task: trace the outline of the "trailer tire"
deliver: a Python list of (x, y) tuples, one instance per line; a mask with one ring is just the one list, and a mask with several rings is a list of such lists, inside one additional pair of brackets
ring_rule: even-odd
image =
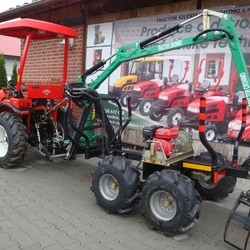
[(194, 225), (199, 213), (200, 197), (198, 193), (195, 189), (192, 181), (187, 177), (174, 170), (165, 169), (160, 172), (158, 171), (151, 174), (144, 184), (141, 195), (140, 206), (141, 212), (146, 218), (154, 229), (161, 231), (167, 235), (173, 236), (184, 233), (190, 229)]
[(182, 109), (180, 108), (174, 108), (170, 110), (167, 116), (167, 126), (170, 127), (177, 126), (181, 118), (183, 117), (184, 113)]
[(244, 168), (248, 170), (249, 172), (250, 168), (250, 156), (248, 156), (242, 164), (242, 168)]
[(198, 180), (194, 180), (195, 182), (195, 186), (200, 195), (201, 195), (202, 199), (218, 201), (225, 198), (231, 193), (232, 193), (236, 184), (236, 178), (234, 177), (229, 176), (225, 176), (216, 184), (209, 182), (202, 181), (197, 179)]
[(145, 116), (149, 116), (150, 112), (150, 110), (152, 103), (152, 99), (148, 98), (144, 99), (143, 99), (140, 104), (139, 107), (139, 111), (141, 115)]
[(130, 161), (124, 158), (117, 156), (118, 157), (107, 156), (99, 164), (95, 171), (92, 174), (92, 185), (91, 189), (94, 193), (98, 204), (104, 208), (108, 213), (117, 214), (115, 213), (121, 214), (129, 212), (132, 208), (137, 199), (138, 195), (139, 172), (131, 167)]
[(21, 163), (24, 157), (28, 144), (27, 139), (28, 137), (26, 132), (26, 128), (21, 119), (14, 114), (8, 112), (0, 113), (0, 166), (7, 169), (15, 167)]

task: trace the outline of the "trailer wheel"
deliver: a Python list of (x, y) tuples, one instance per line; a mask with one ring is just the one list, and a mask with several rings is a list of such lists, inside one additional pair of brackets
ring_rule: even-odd
[(244, 168), (248, 170), (249, 172), (250, 168), (250, 156), (248, 156), (242, 164), (242, 168)]
[(205, 136), (208, 142), (212, 142), (212, 141), (216, 140), (218, 133), (218, 131), (215, 125), (216, 124), (207, 123), (209, 124), (206, 124)]
[(148, 179), (145, 183), (142, 191), (140, 203), (141, 212), (146, 218), (154, 229), (161, 231), (168, 235), (176, 235), (181, 234), (189, 230), (193, 226), (199, 212), (200, 198), (198, 192), (194, 189), (193, 182), (187, 177), (174, 170), (169, 170), (165, 169), (160, 172), (158, 171), (150, 175)]
[(170, 110), (167, 116), (167, 125), (168, 127), (172, 127), (178, 125), (179, 122), (182, 117), (183, 117), (184, 113), (182, 109), (180, 108), (175, 108)]
[(163, 114), (162, 110), (157, 110), (151, 107), (150, 109), (149, 116), (151, 120), (156, 121), (160, 121), (162, 119), (163, 115)]
[(4, 168), (11, 168), (15, 167), (20, 164), (23, 159), (28, 145), (27, 141), (27, 137), (26, 128), (23, 123), (21, 119), (13, 114), (8, 112), (0, 113), (0, 166)]
[(139, 106), (139, 110), (140, 114), (144, 116), (148, 116), (150, 114), (150, 110), (152, 103), (152, 99), (148, 98), (144, 99), (143, 99), (140, 104)]
[(127, 107), (128, 103), (128, 100), (127, 99), (130, 95), (131, 94), (126, 92), (124, 93), (120, 96), (120, 103), (122, 107)]
[(230, 194), (228, 193), (232, 193), (236, 184), (236, 177), (226, 176), (222, 178), (217, 184), (211, 183), (211, 181), (207, 181), (199, 179), (195, 180), (195, 186), (197, 190), (200, 194), (203, 199), (212, 200), (217, 201), (227, 197)]
[(138, 191), (139, 173), (135, 169), (131, 167), (130, 161), (121, 157), (106, 156), (102, 162), (100, 162), (98, 166), (92, 175), (92, 185), (91, 189), (94, 193), (98, 204), (104, 208), (109, 213), (117, 213), (121, 214), (124, 213), (129, 212), (136, 201), (138, 196)]

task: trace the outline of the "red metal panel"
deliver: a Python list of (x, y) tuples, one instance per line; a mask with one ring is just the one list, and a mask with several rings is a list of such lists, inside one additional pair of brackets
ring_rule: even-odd
[(36, 84), (32, 85), (33, 84), (28, 84), (27, 98), (39, 98), (51, 99), (55, 98), (62, 99), (64, 94), (64, 85), (59, 84), (51, 85)]
[(25, 39), (29, 33), (32, 33), (32, 39), (44, 39), (65, 37), (69, 37), (76, 38), (77, 34), (75, 30), (64, 26), (53, 23), (48, 22), (39, 20), (25, 18), (23, 19), (15, 19), (8, 21), (0, 23), (0, 34), (3, 35)]

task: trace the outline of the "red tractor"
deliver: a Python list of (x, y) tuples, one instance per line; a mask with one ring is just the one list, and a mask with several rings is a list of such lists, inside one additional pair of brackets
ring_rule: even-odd
[(139, 112), (144, 116), (148, 116), (150, 111), (151, 104), (157, 99), (160, 93), (166, 89), (170, 88), (179, 82), (179, 83), (183, 82), (186, 76), (187, 72), (189, 68), (189, 61), (185, 61), (184, 75), (181, 80), (178, 80), (179, 76), (175, 74), (171, 76), (171, 74), (174, 64), (174, 59), (170, 59), (170, 65), (169, 70), (168, 79), (152, 79), (145, 81), (137, 83), (134, 87), (131, 95), (132, 99), (133, 107), (135, 110), (139, 105)]
[[(1, 23), (0, 24), (1, 35), (19, 38), (25, 41), (23, 48), (22, 55), (18, 72), (17, 83), (8, 83), (6, 87), (0, 89), (0, 167), (9, 168), (18, 165), (22, 160), (26, 151), (28, 143), (44, 155), (47, 156), (49, 151), (53, 155), (58, 154), (55, 149), (57, 145), (60, 150), (60, 145), (64, 143), (63, 113), (60, 107), (65, 103), (64, 92), (67, 74), (67, 67), (69, 43), (69, 38), (77, 38), (77, 33), (73, 29), (52, 23), (30, 19), (16, 19)], [(33, 83), (24, 84), (23, 79), (23, 74), (31, 40), (33, 44), (39, 40), (54, 39), (55, 43), (59, 45), (60, 41), (64, 38), (64, 57), (62, 61), (62, 77), (61, 81), (53, 84), (47, 84), (37, 78)], [(44, 84), (38, 84), (40, 81)]]
[(205, 58), (201, 60), (198, 68), (196, 77), (195, 84), (191, 82), (180, 83), (169, 89), (166, 89), (161, 92), (158, 97), (158, 100), (153, 103), (150, 110), (149, 115), (152, 120), (157, 121), (161, 120), (164, 115), (167, 115), (167, 125), (170, 127), (174, 125), (177, 125), (179, 120), (183, 117), (185, 111), (188, 106), (192, 101), (197, 100), (207, 91), (210, 86), (210, 81), (204, 80), (200, 83), (199, 78), (203, 68), (203, 63), (213, 61), (217, 61), (220, 65), (216, 84), (213, 88), (219, 86), (221, 79), (224, 73), (223, 71), (224, 65), (224, 60), (217, 58)]
[[(236, 70), (235, 70), (231, 78), (229, 92), (219, 88), (214, 88), (208, 91), (204, 96), (206, 98), (207, 106), (206, 125), (206, 129), (205, 134), (208, 141), (214, 141), (217, 137), (219, 133), (226, 133), (229, 122), (235, 117), (237, 113), (241, 108), (241, 102), (244, 95), (242, 91), (240, 91), (235, 94), (234, 91), (234, 87), (237, 82), (238, 78), (238, 74)], [(188, 128), (197, 129), (198, 127), (197, 121), (195, 121), (199, 114), (199, 101), (197, 100), (189, 104), (185, 117), (180, 121), (180, 126), (183, 128)]]
[[(242, 112), (240, 109), (236, 115), (234, 119), (229, 122), (228, 127), (227, 134), (217, 139), (220, 141), (232, 143), (236, 141), (239, 134), (241, 128), (242, 118)], [(245, 129), (243, 135), (242, 133), (241, 142), (244, 144), (249, 145), (250, 141), (250, 112), (249, 108), (247, 108), (246, 115), (246, 124)]]

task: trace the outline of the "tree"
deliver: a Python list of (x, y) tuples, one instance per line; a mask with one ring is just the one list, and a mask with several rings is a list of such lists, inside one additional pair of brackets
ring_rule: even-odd
[(7, 84), (7, 75), (6, 68), (5, 63), (6, 65), (5, 59), (3, 55), (4, 54), (0, 54), (0, 90), (3, 86), (4, 88)]
[(13, 66), (11, 78), (11, 83), (10, 83), (13, 88), (16, 84), (18, 75), (17, 70), (17, 65), (16, 61), (15, 61)]

